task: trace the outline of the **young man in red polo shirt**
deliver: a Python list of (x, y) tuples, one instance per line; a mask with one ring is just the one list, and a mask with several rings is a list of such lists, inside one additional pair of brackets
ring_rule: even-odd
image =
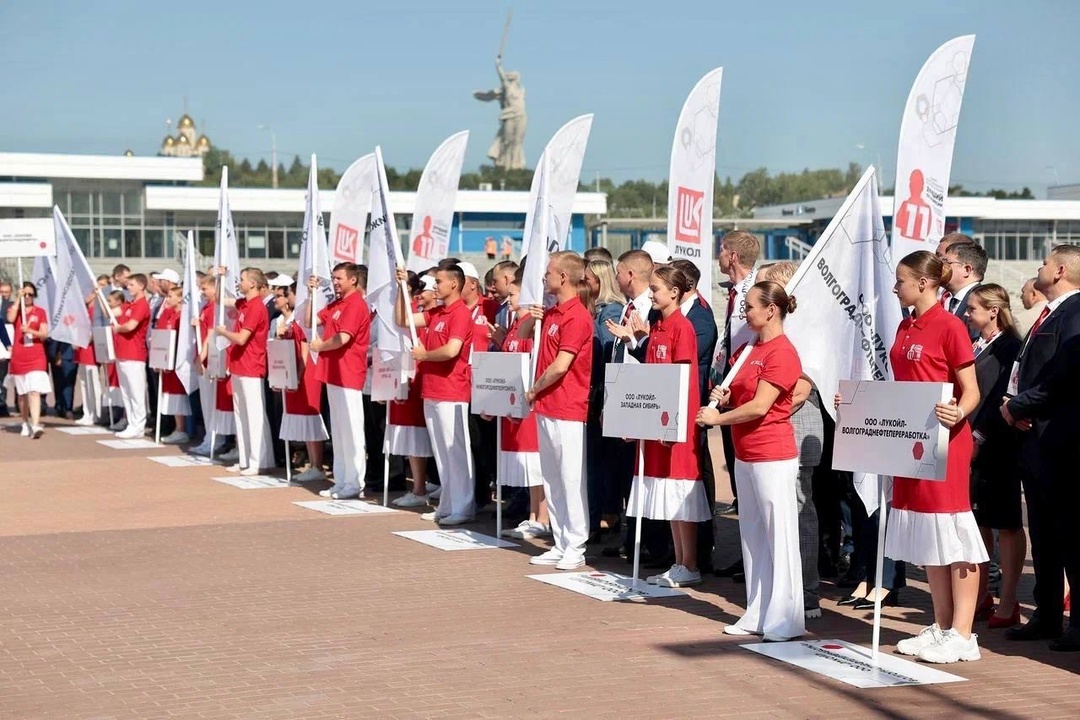
[(241, 271), (239, 287), (242, 297), (235, 302), (236, 319), (234, 329), (230, 331), (225, 325), (219, 325), (214, 332), (228, 340), (227, 358), (234, 396), (234, 417), (239, 461), (228, 469), (246, 476), (258, 475), (261, 470), (274, 467), (269, 425), (264, 399), (263, 380), (267, 372), (267, 347), (269, 328), (269, 316), (260, 292), (268, 285), (264, 275), (258, 268), (246, 268)]
[(148, 359), (147, 337), (151, 311), (146, 297), (147, 277), (142, 274), (134, 274), (128, 278), (126, 288), (132, 300), (123, 305), (114, 330), (114, 348), (116, 359), (115, 364), (119, 379), (121, 395), (127, 420), (127, 427), (115, 435), (120, 438), (127, 439), (141, 438), (145, 430), (147, 414), (147, 379), (146, 366)]
[[(314, 370), (326, 386), (333, 446), (334, 487), (320, 492), (321, 496), (336, 499), (360, 498), (365, 485), (367, 461), (362, 391), (367, 373), (367, 354), (370, 341), (370, 310), (359, 289), (366, 281), (366, 270), (353, 263), (343, 262), (335, 265), (331, 276), (336, 298), (317, 314), (322, 326), (322, 339), (314, 338), (308, 348), (319, 355)], [(318, 278), (310, 278), (309, 288), (317, 287)]]
[[(476, 510), (474, 491), (474, 467), (470, 444), (468, 409), (471, 392), (471, 371), (469, 359), (473, 335), (473, 320), (460, 295), (465, 279), (461, 267), (457, 265), (440, 265), (435, 276), (437, 296), (443, 304), (425, 312), (412, 314), (416, 328), (428, 328), (426, 343), (418, 344), (412, 352), (418, 364), (418, 379), (421, 383), (425, 421), (429, 433), (442, 487), (438, 509), (423, 516), (444, 525), (457, 525), (473, 521)], [(404, 295), (399, 293), (395, 313), (396, 322), (403, 327), (409, 327), (409, 316)], [(399, 268), (397, 274), (399, 282), (408, 281), (405, 268)]]
[[(475, 466), (475, 498), (478, 507), (483, 507), (490, 503), (492, 498), (492, 488), (497, 478), (497, 435), (496, 420), (485, 420), (480, 415), (469, 413), (470, 444)], [(491, 328), (496, 319), (498, 304), (484, 293), (479, 274), (474, 265), (468, 262), (460, 262), (460, 266), (465, 277), (462, 298), (473, 322), (473, 338), (469, 354), (469, 362), (471, 367), (473, 353), (492, 351)]]
[(521, 324), (519, 334), (524, 337), (532, 334), (534, 322), (542, 318), (535, 382), (525, 396), (537, 417), (540, 460), (555, 547), (529, 561), (533, 565), (552, 565), (561, 570), (575, 569), (585, 564), (585, 547), (589, 534), (588, 504), (584, 474), (584, 443), (592, 362), (593, 318), (578, 297), (578, 285), (584, 280), (584, 260), (575, 253), (564, 251), (551, 254), (545, 276), (546, 291), (556, 297), (557, 304), (546, 311), (536, 305), (532, 309), (532, 317)]

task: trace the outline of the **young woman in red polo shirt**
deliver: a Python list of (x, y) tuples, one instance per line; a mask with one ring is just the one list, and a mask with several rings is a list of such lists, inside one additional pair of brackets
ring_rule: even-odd
[[(35, 305), (36, 289), (33, 283), (25, 282), (18, 292), (18, 300), (8, 308), (6, 321), (14, 326), (14, 332), (9, 369), (9, 377), (17, 395), (22, 422), (21, 435), (27, 437), (40, 438), (44, 431), (40, 421), (42, 395), (52, 392), (52, 383), (49, 375), (44, 345), (48, 332), (47, 314), (44, 309)], [(26, 310), (20, 309), (20, 303)]]
[(950, 402), (936, 405), (934, 411), (939, 422), (951, 431), (945, 482), (895, 477), (884, 553), (892, 558), (925, 566), (932, 597), (935, 622), (914, 637), (898, 642), (897, 652), (940, 664), (980, 658), (977, 638), (971, 631), (979, 592), (979, 563), (989, 562), (970, 504), (970, 468), (973, 450), (973, 436), (966, 418), (978, 407), (979, 396), (972, 345), (965, 323), (941, 307), (936, 293), (951, 277), (951, 265), (928, 251), (918, 251), (903, 258), (897, 267), (894, 291), (903, 307), (912, 309), (911, 315), (900, 323), (890, 356), (895, 381), (953, 383), (954, 395)]
[(723, 412), (706, 407), (699, 410), (697, 422), (711, 426), (731, 426), (735, 453), (735, 475), (739, 500), (740, 531), (747, 592), (747, 611), (737, 622), (724, 628), (726, 635), (763, 635), (768, 640), (786, 640), (805, 633), (803, 590), (799, 543), (796, 487), (799, 470), (799, 455), (790, 418), (795, 387), (803, 371), (795, 348), (783, 332), (783, 319), (796, 308), (795, 298), (788, 295), (779, 283), (768, 281), (755, 284), (746, 295), (746, 323), (755, 334), (754, 345), (741, 347), (734, 357), (746, 352), (750, 354), (728, 388), (714, 390), (711, 398), (729, 409)]
[(277, 339), (293, 340), (298, 373), (297, 389), (285, 391), (282, 421), (279, 431), (279, 438), (284, 441), (305, 443), (310, 467), (293, 477), (294, 481), (302, 483), (325, 480), (323, 469), (323, 446), (329, 436), (321, 414), (321, 402), (322, 384), (318, 378), (311, 360), (306, 333), (302, 323), (297, 321), (295, 310), (296, 297), (293, 284), (283, 288), (282, 294), (275, 299), (275, 305), (283, 314), (275, 332)]
[[(701, 584), (701, 576), (697, 561), (697, 524), (713, 517), (701, 481), (696, 432), (690, 427), (685, 442), (644, 441), (643, 517), (654, 520), (670, 521), (675, 557), (674, 565), (666, 572), (646, 578), (649, 583), (665, 587), (682, 587)], [(697, 342), (695, 329), (680, 309), (684, 294), (693, 287), (684, 272), (670, 266), (662, 266), (655, 269), (650, 280), (652, 307), (660, 312), (660, 317), (649, 329), (644, 358), (647, 364), (689, 364), (691, 380), (685, 406), (686, 418), (690, 417), (700, 406), (700, 392), (697, 381)], [(635, 481), (627, 506), (628, 512), (636, 514), (638, 485)], [(631, 330), (619, 324), (611, 329), (622, 341), (629, 341)]]
[[(173, 415), (176, 423), (175, 431), (161, 439), (162, 444), (185, 444), (190, 440), (184, 429), (186, 416), (192, 414), (187, 392), (175, 370), (161, 371), (161, 380), (163, 400), (160, 410), (161, 415)], [(183, 298), (183, 287), (174, 285), (165, 296), (164, 308), (159, 315), (154, 329), (178, 331), (181, 318), (180, 310)], [(156, 392), (158, 388), (152, 388), (151, 392)]]

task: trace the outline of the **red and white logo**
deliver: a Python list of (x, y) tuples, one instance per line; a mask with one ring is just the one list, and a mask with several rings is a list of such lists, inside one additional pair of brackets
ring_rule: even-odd
[(896, 213), (895, 224), (896, 228), (904, 238), (920, 241), (926, 241), (931, 228), (932, 214), (931, 207), (923, 197), (925, 182), (924, 176), (921, 170), (915, 168), (909, 177), (909, 197), (902, 202)]
[(509, 403), (512, 405), (516, 405), (516, 395), (515, 393), (511, 393), (509, 399)]
[(412, 247), (414, 256), (427, 259), (432, 257), (434, 246), (434, 240), (432, 232), (433, 221), (431, 215), (425, 215), (421, 223), (421, 227), (418, 233), (413, 239)]
[(547, 331), (547, 335), (550, 337), (554, 337), (558, 334), (559, 328), (559, 324), (552, 324)]
[(76, 317), (72, 314), (66, 314), (62, 319), (62, 324), (69, 327), (73, 325), (76, 321)]
[(656, 345), (656, 358), (659, 360), (666, 360), (668, 356), (668, 347), (665, 345)]
[(700, 244), (701, 226), (704, 193), (702, 192), (679, 186), (677, 190), (676, 205), (676, 217), (675, 236), (678, 241), (696, 244)]
[(907, 359), (913, 361), (920, 361), (923, 353), (923, 346), (920, 344), (914, 344), (908, 350), (906, 356)]
[(334, 241), (334, 254), (336, 258), (346, 260), (352, 262), (356, 260), (358, 254), (357, 252), (358, 232), (356, 229), (343, 224), (338, 224)]
[(661, 425), (665, 427), (668, 425), (669, 420), (669, 416), (668, 412), (664, 411), (661, 415), (660, 419), (661, 421)]
[(445, 331), (446, 327), (445, 321), (439, 321), (432, 330), (437, 333)]

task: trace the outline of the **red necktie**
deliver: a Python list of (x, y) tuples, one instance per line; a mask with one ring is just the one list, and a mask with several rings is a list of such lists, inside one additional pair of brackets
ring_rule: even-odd
[(626, 324), (631, 317), (635, 309), (633, 301), (629, 301), (626, 306), (622, 318), (622, 324)]
[(1037, 331), (1050, 312), (1049, 306), (1046, 306), (1042, 311), (1028, 333), (1028, 340), (1034, 337)]
[(735, 287), (729, 289), (726, 317), (729, 321), (732, 316), (734, 310), (736, 297), (737, 297), (737, 291)]
[(952, 297), (952, 293), (948, 291), (944, 291), (940, 299), (940, 303), (941, 307), (948, 311), (950, 309), (949, 302)]

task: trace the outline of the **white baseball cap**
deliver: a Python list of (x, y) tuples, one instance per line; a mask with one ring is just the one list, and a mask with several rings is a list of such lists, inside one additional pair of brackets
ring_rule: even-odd
[(181, 279), (178, 273), (174, 270), (170, 268), (166, 268), (162, 272), (150, 275), (154, 280), (163, 280), (168, 281), (174, 284), (181, 284)]
[(666, 264), (671, 262), (671, 256), (669, 247), (665, 244), (654, 240), (648, 240), (641, 245), (641, 250), (649, 254), (653, 262), (657, 264)]
[(421, 287), (421, 292), (428, 291), (434, 291), (436, 287), (436, 282), (434, 277), (427, 275), (420, 277)]
[(458, 263), (458, 264), (466, 278), (473, 278), (480, 282), (481, 278), (477, 270), (473, 264), (466, 261)]
[(292, 277), (286, 274), (280, 274), (277, 276), (267, 281), (268, 285), (271, 287), (288, 287), (294, 284), (294, 281)]

